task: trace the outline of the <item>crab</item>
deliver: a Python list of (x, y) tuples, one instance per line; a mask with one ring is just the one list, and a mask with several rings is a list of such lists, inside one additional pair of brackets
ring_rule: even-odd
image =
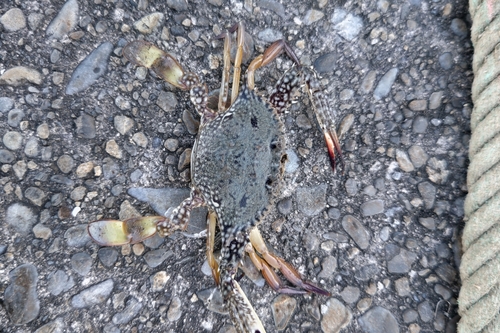
[[(165, 216), (151, 216), (128, 219), (124, 221), (106, 220), (91, 222), (88, 227), (88, 232), (94, 241), (103, 246), (115, 246), (140, 242), (158, 232), (161, 237), (186, 229), (192, 209), (202, 206), (208, 206), (207, 229), (207, 258), (215, 281), (222, 295), (226, 307), (238, 332), (264, 333), (265, 329), (235, 277), (242, 258), (247, 253), (270, 286), (279, 293), (296, 294), (315, 293), (321, 295), (331, 295), (327, 291), (303, 279), (297, 271), (283, 259), (268, 250), (257, 226), (277, 196), (287, 157), (284, 151), (284, 134), (280, 116), (289, 106), (300, 87), (304, 82), (316, 113), (318, 123), (324, 133), (332, 167), (335, 168), (337, 157), (341, 160), (341, 150), (335, 130), (335, 123), (314, 71), (301, 65), (295, 53), (284, 40), (276, 41), (250, 63), (246, 73), (246, 84), (240, 88), (241, 65), (244, 54), (245, 32), (243, 24), (239, 23), (219, 37), (224, 39), (223, 72), (221, 86), (216, 110), (209, 107), (207, 86), (193, 73), (186, 72), (174, 57), (148, 42), (136, 41), (130, 43), (123, 49), (123, 54), (132, 64), (146, 67), (153, 70), (158, 76), (178, 88), (189, 91), (190, 98), (201, 119), (198, 135), (192, 150), (191, 163), (191, 194), (175, 209), (170, 209)], [(284, 51), (295, 65), (278, 81), (267, 101), (255, 91), (254, 78), (255, 71), (271, 62)], [(231, 96), (229, 90), (231, 36), (236, 31), (237, 37)], [(220, 230), (222, 247), (219, 260), (213, 255), (217, 223)], [(274, 270), (279, 270), (293, 286), (285, 285)]]

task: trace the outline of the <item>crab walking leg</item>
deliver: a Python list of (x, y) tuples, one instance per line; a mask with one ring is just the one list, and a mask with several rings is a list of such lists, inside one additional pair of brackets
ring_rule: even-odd
[(207, 241), (206, 250), (207, 260), (211, 269), (213, 277), (215, 281), (217, 286), (219, 286), (220, 282), (219, 267), (214, 255), (215, 231), (217, 222), (217, 218), (216, 213), (212, 211), (208, 213), (207, 220)]
[(237, 29), (237, 49), (234, 62), (233, 75), (233, 82), (231, 94), (231, 105), (235, 101), (238, 95), (239, 91), (239, 87), (241, 72), (241, 66), (244, 50), (243, 51), (244, 43), (245, 31), (243, 23), (239, 22), (234, 28)]
[(335, 111), (330, 107), (321, 87), (314, 71), (310, 69), (305, 69), (304, 72), (305, 77), (304, 80), (306, 84), (309, 97), (314, 109), (317, 121), (323, 132), (329, 155), (330, 163), (333, 170), (335, 170), (337, 163), (336, 164), (337, 155), (340, 161), (342, 172), (345, 166), (339, 141), (336, 131), (336, 127), (334, 118), (336, 115), (331, 115), (331, 113)]
[(266, 49), (264, 53), (256, 57), (250, 64), (247, 69), (247, 85), (249, 89), (254, 90), (254, 81), (255, 71), (260, 68), (267, 65), (273, 61), (284, 51), (291, 59), (294, 63), (300, 66), (300, 62), (297, 56), (291, 47), (283, 40), (278, 40)]
[[(257, 227), (255, 227), (250, 232), (250, 243), (247, 245), (246, 250), (255, 266), (259, 269), (270, 286), (278, 292), (288, 294), (303, 294), (309, 292), (315, 293), (321, 295), (330, 296), (329, 292), (316, 286), (309, 282), (303, 280), (298, 272), (288, 263), (283, 259), (269, 252)], [(293, 288), (285, 286), (270, 266), (281, 271), (288, 281), (289, 281), (300, 289)], [(254, 249), (254, 248), (261, 254), (262, 258), (258, 256)]]
[(191, 191), (190, 197), (184, 200), (178, 207), (174, 209), (171, 213), (165, 220), (160, 222), (156, 225), (157, 231), (161, 237), (165, 237), (169, 236), (174, 232), (178, 230), (182, 231), (186, 229), (189, 222), (190, 217), (192, 209), (198, 207), (205, 205), (205, 202), (201, 195), (195, 191)]
[(227, 103), (229, 91), (229, 80), (231, 65), (231, 58), (230, 54), (231, 46), (231, 34), (227, 31), (217, 38), (224, 38), (223, 64), (222, 76), (221, 81), (221, 86), (219, 94), (218, 111), (221, 112), (225, 111)]

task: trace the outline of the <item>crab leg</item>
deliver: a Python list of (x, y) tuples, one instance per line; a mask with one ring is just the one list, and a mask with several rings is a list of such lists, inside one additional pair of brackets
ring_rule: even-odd
[(229, 80), (231, 65), (231, 58), (230, 54), (231, 46), (231, 34), (227, 31), (222, 35), (218, 37), (224, 37), (223, 67), (221, 82), (221, 86), (219, 94), (218, 111), (221, 112), (226, 110), (226, 107), (228, 98), (229, 84)]
[[(303, 280), (298, 272), (282, 258), (269, 252), (266, 246), (258, 228), (254, 227), (250, 233), (250, 242), (252, 243), (247, 244), (246, 250), (255, 266), (259, 269), (270, 286), (278, 292), (288, 294), (302, 294), (310, 292), (322, 295), (330, 296), (329, 292), (316, 286), (309, 282)], [(286, 278), (286, 279), (299, 288), (298, 289), (285, 286), (274, 271), (270, 266), (281, 271)], [(262, 258), (254, 251), (254, 247), (259, 252)]]
[(160, 236), (165, 237), (169, 236), (174, 232), (178, 230), (182, 231), (186, 229), (189, 222), (190, 216), (192, 209), (202, 206), (205, 204), (204, 200), (200, 194), (192, 189), (190, 196), (184, 200), (181, 204), (172, 211), (167, 218), (160, 222), (156, 226), (157, 230)]
[(333, 170), (335, 170), (337, 163), (336, 164), (337, 155), (340, 161), (342, 172), (343, 172), (345, 166), (339, 141), (335, 128), (336, 127), (334, 118), (330, 114), (333, 110), (329, 105), (327, 100), (323, 93), (315, 73), (312, 69), (305, 69), (305, 81), (310, 99), (313, 106), (318, 124), (323, 132), (329, 155), (330, 163)]
[(217, 286), (219, 286), (220, 282), (219, 266), (213, 254), (214, 250), (215, 236), (215, 230), (217, 222), (217, 218), (216, 213), (212, 211), (208, 213), (207, 220), (207, 241), (206, 250), (207, 260), (211, 269), (213, 277), (215, 281)]

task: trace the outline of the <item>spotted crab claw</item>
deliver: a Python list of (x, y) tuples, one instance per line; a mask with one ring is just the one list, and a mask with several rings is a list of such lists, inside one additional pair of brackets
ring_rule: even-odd
[(153, 44), (142, 40), (137, 40), (126, 45), (123, 50), (123, 54), (133, 65), (142, 66), (151, 69), (161, 78), (173, 85), (183, 90), (187, 90), (189, 88), (183, 83), (183, 78), (185, 73), (182, 67), (176, 59), (171, 55), (160, 49)]
[(91, 222), (87, 228), (90, 236), (97, 244), (104, 246), (119, 246), (127, 244), (134, 244), (142, 241), (154, 235), (157, 231), (157, 227), (158, 223), (165, 221), (166, 218), (161, 216), (147, 216), (143, 217), (131, 218), (123, 221), (115, 220), (102, 220)]
[[(283, 259), (276, 255), (269, 252), (259, 231), (257, 228), (253, 228), (250, 234), (250, 243), (248, 243), (245, 249), (256, 268), (262, 272), (262, 274), (266, 281), (275, 291), (286, 294), (296, 294), (315, 293), (321, 295), (330, 296), (331, 294), (327, 291), (307, 281), (303, 280), (299, 273), (288, 263)], [(285, 285), (278, 276), (274, 270), (275, 269), (280, 270), (287, 280), (297, 287), (290, 287)], [(257, 251), (260, 255), (260, 256), (255, 252)]]

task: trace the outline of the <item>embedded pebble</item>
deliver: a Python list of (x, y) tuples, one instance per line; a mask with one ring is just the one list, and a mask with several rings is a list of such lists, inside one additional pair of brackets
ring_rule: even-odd
[(417, 187), (420, 194), (421, 195), (425, 205), (426, 209), (431, 209), (434, 205), (434, 203), (436, 195), (436, 187), (429, 182), (425, 181), (418, 184)]
[(87, 228), (87, 224), (82, 224), (75, 226), (71, 227), (65, 232), (64, 237), (66, 238), (67, 244), (68, 246), (73, 247), (82, 247), (91, 240), (90, 236), (88, 235)]
[(394, 282), (396, 291), (397, 292), (399, 296), (403, 297), (408, 296), (411, 294), (411, 290), (409, 280), (407, 277), (403, 277), (399, 279), (398, 279)]
[(462, 38), (463, 38), (467, 37), (469, 30), (466, 23), (462, 20), (458, 18), (456, 18), (452, 20), (451, 25), (450, 27), (454, 34)]
[(358, 184), (355, 179), (351, 178), (350, 178), (346, 181), (345, 185), (346, 191), (349, 196), (355, 196), (358, 192)]
[(359, 247), (364, 250), (369, 246), (371, 237), (369, 232), (360, 221), (351, 215), (346, 215), (342, 220), (342, 227)]
[(157, 100), (156, 103), (160, 108), (166, 112), (174, 111), (178, 103), (174, 93), (170, 92), (161, 91), (159, 95)]
[(109, 279), (102, 282), (95, 284), (90, 287), (85, 289), (79, 293), (72, 297), (71, 302), (72, 307), (77, 308), (84, 308), (99, 304), (104, 302), (107, 300), (113, 289), (114, 283), (112, 279)]
[(68, 0), (63, 6), (60, 10), (56, 17), (51, 21), (46, 30), (46, 33), (49, 38), (60, 39), (66, 35), (75, 28), (78, 21), (79, 9), (77, 0)]
[(74, 271), (75, 271), (82, 276), (86, 276), (90, 271), (92, 265), (92, 261), (93, 261), (90, 255), (85, 252), (81, 252), (74, 254), (71, 258), (71, 265)]
[(292, 200), (289, 196), (288, 198), (285, 198), (279, 201), (277, 205), (278, 210), (281, 214), (286, 215), (290, 214), (293, 208)]
[(4, 164), (8, 164), (12, 163), (15, 159), (15, 155), (9, 151), (5, 149), (0, 149), (0, 163)]
[(396, 159), (401, 169), (406, 172), (410, 172), (414, 171), (414, 166), (410, 160), (410, 159), (407, 154), (403, 151), (398, 149), (397, 151), (396, 149)]
[(363, 20), (359, 17), (347, 12), (342, 9), (336, 8), (331, 18), (334, 30), (343, 38), (349, 41), (354, 40), (360, 32), (363, 27)]
[(172, 321), (176, 321), (181, 318), (182, 312), (182, 303), (179, 297), (174, 297), (171, 302), (169, 308), (167, 312), (167, 317), (169, 321), (174, 322)]
[(346, 327), (351, 322), (352, 318), (352, 314), (349, 308), (347, 307), (341, 302), (335, 298), (330, 298), (326, 303), (321, 305), (321, 315), (322, 313), (321, 328), (323, 333), (336, 333), (340, 332), (342, 328)]
[(68, 275), (62, 270), (58, 270), (48, 275), (48, 281), (47, 288), (49, 292), (53, 295), (57, 296), (66, 291), (72, 288), (75, 284), (73, 277)]
[(43, 78), (40, 72), (34, 69), (22, 66), (19, 66), (8, 69), (0, 76), (0, 85), (3, 84), (14, 86), (18, 86), (28, 82), (38, 85), (42, 83)]
[(446, 160), (439, 160), (435, 157), (428, 160), (426, 171), (430, 180), (434, 183), (438, 184), (442, 184), (446, 182), (451, 172), (450, 170), (447, 170), (447, 164)]
[(44, 225), (40, 223), (33, 227), (33, 232), (36, 238), (47, 240), (48, 239), (52, 236), (52, 232), (51, 229)]
[(435, 218), (429, 217), (427, 218), (419, 218), (419, 223), (426, 228), (430, 230), (434, 230), (436, 227), (436, 223), (434, 219)]
[(53, 321), (51, 321), (35, 330), (34, 333), (64, 333), (66, 328), (64, 322), (63, 318), (59, 317)]
[(0, 22), (3, 26), (6, 31), (10, 32), (14, 32), (22, 29), (26, 27), (26, 18), (23, 13), (21, 9), (17, 8), (10, 8), (5, 14), (0, 17)]
[(357, 302), (359, 298), (360, 294), (360, 289), (356, 287), (348, 286), (347, 285), (340, 293), (340, 295), (344, 301), (345, 302), (349, 304), (351, 304)]
[(376, 306), (367, 311), (367, 312), (358, 318), (358, 323), (365, 333), (398, 333), (400, 332), (398, 323), (393, 314), (388, 310), (380, 306)]
[(423, 111), (427, 109), (427, 100), (412, 100), (408, 105), (411, 110), (416, 111)]
[(386, 252), (387, 268), (390, 273), (394, 273), (399, 274), (407, 273), (410, 271), (412, 263), (417, 259), (417, 255), (411, 252), (397, 246), (393, 244), (387, 244), (385, 247)]
[(294, 172), (298, 169), (299, 165), (299, 159), (297, 155), (293, 149), (288, 149), (286, 150), (287, 160), (285, 166), (285, 172), (289, 174)]
[(116, 325), (128, 324), (128, 323), (138, 315), (141, 310), (143, 306), (142, 302), (140, 302), (134, 297), (132, 297), (127, 301), (126, 306), (123, 310), (115, 314), (112, 318), (112, 322)]
[(308, 118), (305, 114), (299, 114), (296, 119), (296, 123), (299, 128), (308, 129), (309, 129), (312, 127), (311, 123)]
[(321, 11), (313, 9), (309, 9), (305, 14), (303, 19), (303, 23), (306, 25), (310, 25), (320, 20), (324, 17), (324, 13)]
[(93, 170), (95, 166), (93, 162), (89, 161), (90, 162), (86, 162), (79, 164), (77, 168), (75, 173), (78, 178), (83, 178), (88, 176)]
[(182, 116), (182, 120), (188, 132), (193, 135), (197, 134), (200, 123), (197, 119), (195, 119), (191, 112), (187, 110), (184, 110)]
[(192, 152), (190, 148), (186, 148), (181, 154), (179, 158), (178, 166), (178, 170), (181, 171), (189, 166), (191, 162), (191, 152)]
[(106, 71), (108, 66), (109, 58), (114, 46), (109, 42), (104, 42), (85, 58), (74, 71), (66, 89), (66, 95), (72, 95), (81, 92), (89, 87), (97, 81)]
[(5, 147), (11, 150), (17, 150), (21, 148), (22, 144), (23, 136), (18, 132), (13, 131), (9, 131), (4, 134), (3, 139), (3, 143)]
[(57, 161), (57, 165), (61, 172), (66, 173), (70, 173), (74, 166), (74, 160), (71, 156), (67, 155), (63, 155), (59, 157)]
[(115, 98), (115, 105), (121, 110), (126, 111), (124, 110), (128, 110), (131, 108), (131, 104), (129, 100), (124, 97), (120, 95)]
[(74, 201), (82, 201), (86, 193), (86, 187), (82, 186), (78, 186), (72, 190), (70, 194), (70, 198)]
[(418, 319), (418, 312), (412, 309), (408, 309), (404, 311), (403, 316), (403, 320), (405, 323), (409, 323), (414, 322)]
[(24, 117), (25, 116), (24, 112), (20, 109), (14, 109), (10, 111), (9, 110), (7, 123), (12, 127), (18, 127), (20, 123)]
[(24, 153), (29, 157), (34, 157), (38, 156), (39, 152), (40, 152), (37, 138), (35, 137), (30, 137), (27, 141), (25, 146)]
[(385, 212), (384, 211), (384, 200), (380, 199), (375, 199), (366, 202), (361, 205), (360, 209), (363, 216), (371, 216)]
[(356, 306), (359, 311), (363, 312), (370, 308), (370, 307), (372, 304), (372, 299), (370, 298), (363, 298), (358, 302)]
[(320, 273), (318, 274), (318, 278), (320, 278), (327, 279), (332, 277), (337, 268), (337, 261), (336, 257), (330, 256), (326, 256), (322, 263), (322, 269)]
[(157, 27), (162, 25), (164, 20), (164, 14), (159, 12), (155, 12), (145, 16), (140, 19), (133, 24), (134, 28), (140, 32), (144, 34), (149, 34), (153, 32)]
[(274, 12), (282, 18), (286, 18), (285, 10), (284, 5), (276, 1), (270, 0), (262, 0), (260, 1), (259, 2), (259, 7), (261, 7), (261, 9), (266, 9), (270, 10)]
[(31, 208), (20, 203), (16, 202), (9, 206), (5, 214), (5, 221), (15, 229), (19, 233), (22, 235), (26, 235), (30, 232), (31, 228), (37, 221), (38, 217)]
[(453, 57), (451, 53), (450, 52), (446, 52), (439, 56), (438, 61), (442, 69), (447, 70), (451, 69), (453, 66)]
[(91, 116), (85, 113), (83, 113), (78, 117), (75, 122), (76, 126), (76, 133), (80, 136), (84, 138), (89, 139), (95, 138), (96, 134), (96, 130), (95, 119)]
[(222, 296), (218, 288), (209, 288), (211, 289), (206, 289), (196, 292), (197, 297), (202, 300), (208, 310), (225, 315), (228, 313), (226, 309), (228, 307), (224, 303)]
[(434, 110), (440, 107), (442, 102), (443, 92), (444, 91), (440, 91), (436, 92), (433, 92), (430, 97), (429, 100), (429, 109)]
[(262, 41), (267, 43), (271, 43), (281, 39), (283, 39), (283, 34), (279, 31), (274, 29), (268, 28), (267, 28), (257, 33), (257, 38)]
[(10, 283), (5, 290), (3, 300), (3, 304), (8, 315), (12, 323), (16, 325), (23, 325), (33, 320), (38, 316), (40, 309), (40, 304), (37, 292), (38, 273), (36, 267), (29, 263), (18, 266), (9, 273)]
[(121, 149), (115, 140), (110, 140), (106, 142), (106, 146), (105, 149), (107, 153), (113, 157), (120, 159), (123, 157), (123, 154)]
[(35, 187), (30, 187), (26, 189), (24, 194), (27, 199), (28, 199), (34, 204), (38, 206), (42, 206), (44, 200), (46, 196), (46, 195), (42, 189)]
[(331, 52), (324, 54), (317, 58), (314, 62), (314, 68), (317, 72), (321, 74), (334, 72), (335, 68), (336, 68), (337, 54), (334, 52)]
[(133, 127), (134, 123), (133, 119), (130, 118), (125, 116), (120, 116), (120, 115), (114, 117), (114, 126), (117, 131), (121, 134), (124, 135), (130, 131)]
[(158, 249), (146, 253), (143, 257), (149, 267), (152, 268), (156, 267), (163, 263), (166, 259), (174, 255), (173, 251), (172, 250), (162, 249)]
[(457, 272), (455, 268), (451, 265), (447, 263), (442, 263), (435, 269), (435, 273), (443, 280), (452, 286), (455, 281), (457, 276)]
[(132, 136), (132, 140), (139, 146), (143, 148), (146, 148), (148, 144), (148, 139), (144, 133), (143, 132), (139, 132), (137, 133), (136, 133)]
[(413, 132), (417, 134), (421, 133), (425, 133), (428, 126), (428, 121), (425, 117), (421, 116), (417, 117), (416, 117), (413, 122)]
[(292, 297), (283, 294), (276, 297), (273, 301), (271, 306), (275, 325), (277, 330), (281, 331), (285, 329), (296, 307), (297, 303), (296, 299)]
[(297, 189), (296, 194), (296, 198), (298, 209), (303, 213), (308, 216), (313, 216), (319, 214), (326, 206), (326, 195), (327, 185), (325, 184), (309, 187), (301, 187)]
[(372, 279), (379, 271), (379, 267), (375, 264), (369, 264), (361, 267), (355, 272), (355, 278), (361, 281), (368, 281)]
[(434, 287), (434, 291), (439, 295), (445, 300), (449, 300), (453, 295), (453, 293), (447, 288), (441, 284), (436, 284)]
[[(159, 271), (150, 277), (150, 283), (152, 291), (157, 292), (161, 292), (165, 290), (165, 286), (168, 281), (170, 278), (166, 271)], [(211, 276), (211, 270), (208, 275), (209, 276)]]
[(383, 75), (376, 87), (373, 95), (376, 100), (380, 100), (388, 95), (395, 80), (397, 76), (398, 70), (398, 68), (392, 68), (387, 72)]
[(339, 209), (335, 208), (329, 208), (327, 212), (329, 218), (334, 219), (339, 219), (341, 215), (341, 211)]
[(0, 97), (0, 112), (2, 113), (6, 112), (10, 110), (14, 107), (14, 101), (12, 98), (6, 97)]
[(118, 256), (118, 252), (114, 249), (110, 247), (104, 247), (99, 249), (98, 253), (98, 257), (102, 264), (106, 267), (112, 267), (115, 263), (117, 260)]
[(434, 308), (429, 301), (425, 301), (417, 305), (418, 314), (423, 322), (429, 322), (433, 320), (434, 318)]
[(328, 232), (330, 233), (323, 234), (323, 238), (332, 240), (336, 242), (337, 243), (347, 243), (349, 239), (347, 236), (347, 235), (339, 233), (333, 232)]
[(366, 94), (372, 91), (373, 87), (375, 83), (376, 75), (377, 74), (376, 71), (372, 70), (368, 72), (361, 83), (360, 87), (360, 91), (362, 94)]
[(422, 147), (416, 145), (412, 145), (408, 150), (409, 155), (411, 162), (415, 168), (418, 168), (424, 165), (427, 161), (429, 157)]

